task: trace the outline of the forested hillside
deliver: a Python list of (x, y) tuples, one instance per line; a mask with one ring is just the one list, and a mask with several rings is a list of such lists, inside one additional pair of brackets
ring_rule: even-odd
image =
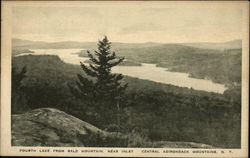
[(162, 67), (168, 68), (169, 71), (184, 72), (189, 73), (191, 77), (206, 79), (209, 79), (213, 81), (218, 83), (231, 84), (235, 82), (240, 84), (241, 80), (241, 49), (234, 49), (219, 51), (221, 50), (202, 49), (180, 45), (172, 44), (168, 44), (164, 45), (145, 48), (123, 49), (117, 50), (117, 54), (121, 56), (125, 56), (127, 59), (143, 63), (150, 63), (157, 64), (157, 66)]
[[(167, 140), (174, 141), (189, 141), (208, 144), (218, 147), (235, 148), (240, 148), (240, 135), (241, 103), (239, 98), (231, 99), (234, 94), (226, 91), (224, 95), (173, 86), (134, 78), (126, 76), (123, 81), (129, 84), (125, 97), (126, 99), (121, 103), (122, 111), (122, 132), (127, 133), (134, 131), (147, 138), (151, 141), (163, 141)], [(94, 115), (89, 108), (81, 101), (75, 98), (71, 93), (67, 85), (76, 81), (76, 74), (79, 73), (84, 75), (79, 66), (75, 65), (65, 64), (56, 56), (38, 56), (26, 55), (28, 56), (12, 57), (12, 65), (19, 73), (25, 65), (27, 70), (26, 77), (23, 79), (21, 87), (16, 93), (16, 97), (12, 97), (12, 114), (22, 113), (32, 109), (44, 107), (57, 108), (94, 125), (104, 130), (111, 131), (115, 130), (115, 124), (109, 124), (103, 120), (103, 122), (96, 122)], [(185, 51), (179, 53), (185, 55), (185, 53), (194, 49), (190, 47), (185, 47)], [(150, 55), (158, 56), (154, 52)], [(171, 49), (175, 50), (176, 46)], [(159, 60), (155, 58), (151, 60)], [(142, 56), (140, 59), (144, 59)]]
[(209, 42), (205, 43), (206, 42), (200, 43), (183, 43), (183, 45), (195, 47), (199, 48), (208, 49), (220, 50), (233, 49), (238, 49), (242, 48), (242, 41), (240, 40), (234, 40), (230, 41), (221, 43), (207, 43)]
[[(166, 68), (170, 71), (179, 72), (183, 72), (188, 73), (190, 77), (213, 80), (213, 82), (225, 84), (228, 86), (241, 84), (241, 55), (242, 49), (230, 49), (222, 50), (208, 49), (204, 49), (192, 47), (176, 44), (165, 44), (162, 45), (144, 48), (132, 48), (116, 49), (116, 53), (120, 56), (124, 56), (127, 60), (133, 63), (147, 63), (156, 64), (157, 66)], [(84, 50), (79, 53), (79, 56), (86, 57), (86, 50)]]
[[(236, 84), (240, 84), (241, 80), (241, 40), (236, 40), (223, 43), (191, 43), (173, 44), (151, 43), (152, 42), (144, 43), (118, 43), (116, 42), (112, 43), (112, 48), (119, 56), (123, 56), (127, 59), (122, 65), (127, 65), (138, 66), (142, 63), (151, 63), (156, 64), (160, 67), (164, 67), (171, 71), (182, 72), (188, 73), (192, 77), (196, 78), (209, 79), (215, 82), (220, 83), (226, 84), (229, 86)], [(61, 42), (38, 42), (16, 39), (12, 39), (13, 47), (13, 51), (14, 55), (23, 52), (25, 49), (27, 53), (29, 49), (59, 49), (81, 48), (86, 49), (79, 52), (79, 56), (87, 57), (86, 51), (87, 49), (92, 50), (96, 47), (96, 43), (92, 42), (73, 42), (69, 41)]]

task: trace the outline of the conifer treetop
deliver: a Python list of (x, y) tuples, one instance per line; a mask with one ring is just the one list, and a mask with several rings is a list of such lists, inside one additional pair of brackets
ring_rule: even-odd
[(106, 99), (114, 98), (112, 99), (120, 98), (123, 93), (127, 87), (127, 84), (123, 85), (121, 85), (120, 80), (124, 79), (122, 74), (117, 74), (111, 73), (111, 68), (118, 65), (120, 63), (125, 59), (117, 57), (115, 52), (111, 52), (111, 43), (105, 35), (104, 38), (98, 42), (97, 47), (98, 45), (98, 49), (94, 51), (94, 54), (90, 53), (90, 51), (87, 51), (88, 56), (90, 61), (89, 65), (85, 64), (81, 61), (80, 64), (82, 69), (89, 77), (94, 79), (94, 81), (79, 74), (78, 75), (78, 80), (76, 83), (78, 88), (78, 92), (81, 93), (79, 96), (87, 96), (85, 97), (92, 95), (92, 96), (88, 98), (93, 98), (93, 96), (95, 96), (99, 98), (108, 98)]

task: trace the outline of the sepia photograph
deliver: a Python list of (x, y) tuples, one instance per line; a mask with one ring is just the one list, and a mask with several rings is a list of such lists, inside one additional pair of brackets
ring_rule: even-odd
[[(65, 1), (57, 2), (33, 2), (15, 1), (13, 2), (4, 2), (1, 26), (3, 27), (1, 41), (2, 46), (1, 57), (1, 139), (6, 140), (7, 144), (1, 142), (1, 152), (10, 155), (17, 153), (26, 155), (45, 154), (73, 154), (83, 156), (89, 154), (121, 156), (146, 156), (167, 157), (171, 154), (183, 154), (187, 156), (194, 154), (208, 156), (233, 156), (237, 153), (247, 156), (248, 140), (248, 36), (249, 23), (248, 18), (249, 2), (152, 2), (139, 1), (135, 2), (111, 2), (107, 1), (99, 2), (70, 2)], [(8, 146), (9, 150), (2, 150)], [(16, 150), (11, 154), (11, 149)]]

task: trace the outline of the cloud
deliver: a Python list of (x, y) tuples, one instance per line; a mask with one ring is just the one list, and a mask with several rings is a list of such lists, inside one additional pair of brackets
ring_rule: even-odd
[(108, 35), (112, 41), (129, 42), (143, 42), (149, 39), (152, 41), (165, 42), (182, 42), (186, 41), (190, 42), (199, 41), (228, 41), (232, 38), (240, 36), (242, 31), (242, 14), (240, 6), (223, 7), (222, 9), (221, 6), (211, 8), (211, 7), (202, 6), (192, 7), (193, 8), (171, 6), (167, 5), (157, 7), (144, 5), (136, 6), (118, 6), (110, 5), (104, 6), (90, 5), (86, 6), (82, 5), (73, 5), (71, 6), (15, 6), (12, 10), (12, 35), (16, 37), (28, 39), (56, 41), (66, 40), (95, 41), (104, 34)]
[(79, 7), (74, 7), (14, 7), (12, 11), (13, 25), (12, 29), (14, 34), (31, 34), (29, 33), (38, 34), (49, 34), (53, 35), (70, 33), (72, 34), (91, 29), (90, 23), (96, 23), (100, 19), (100, 15), (99, 10), (95, 10), (94, 8), (89, 8)]
[(150, 23), (141, 23), (139, 24), (131, 25), (127, 27), (125, 27), (120, 30), (120, 34), (130, 34), (142, 32), (149, 32), (162, 31), (166, 29), (167, 28), (163, 26), (158, 24)]

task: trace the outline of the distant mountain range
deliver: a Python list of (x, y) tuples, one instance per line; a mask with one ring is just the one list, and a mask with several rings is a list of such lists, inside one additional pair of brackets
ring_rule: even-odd
[(198, 48), (209, 49), (216, 49), (220, 50), (231, 49), (237, 49), (242, 48), (242, 40), (233, 40), (231, 41), (230, 41), (222, 43), (206, 43), (208, 42), (204, 43), (183, 43), (183, 45), (190, 46)]
[[(35, 41), (24, 40), (20, 39), (12, 39), (12, 46), (13, 48), (30, 49), (68, 49), (77, 48), (92, 49), (96, 49), (97, 47), (97, 42), (82, 42), (72, 41), (54, 42)], [(151, 42), (143, 43), (128, 43), (112, 42), (112, 48), (114, 49), (127, 48), (125, 49), (132, 48), (138, 48), (149, 47), (154, 46), (161, 45), (161, 43), (155, 43)]]
[[(77, 48), (92, 49), (96, 49), (97, 45), (96, 46), (96, 42), (82, 42), (72, 41), (54, 42), (34, 41), (18, 39), (12, 39), (12, 47), (18, 49), (18, 48), (25, 49), (64, 49)], [(224, 50), (227, 49), (238, 49), (242, 47), (242, 41), (240, 40), (232, 40), (234, 41), (230, 41), (222, 43), (179, 43), (178, 45), (188, 46), (197, 48), (208, 49)], [(166, 45), (166, 43), (157, 43), (153, 42), (139, 43), (123, 43), (116, 42), (112, 43), (112, 48), (116, 50), (119, 49), (141, 48), (151, 47), (158, 46)], [(173, 44), (169, 44), (167, 45), (171, 45)]]
[[(148, 63), (155, 64), (160, 67), (168, 68), (169, 71), (182, 72), (188, 73), (191, 76), (196, 78), (209, 79), (215, 82), (219, 83), (230, 84), (234, 82), (240, 83), (241, 79), (241, 45), (242, 41), (240, 40), (231, 41), (222, 43), (191, 43), (173, 44), (155, 43), (151, 42), (145, 43), (118, 43), (116, 42), (112, 43), (112, 49), (116, 52), (118, 56), (126, 58), (128, 63), (123, 64), (136, 65), (140, 65), (140, 63)], [(26, 52), (30, 52), (30, 49), (63, 49), (78, 48), (87, 49), (91, 51), (97, 47), (96, 42), (72, 42), (68, 41), (62, 42), (37, 42), (17, 39), (13, 39), (13, 49), (12, 54), (18, 54)], [(82, 50), (84, 51), (79, 52), (79, 56), (87, 57), (86, 50)]]

